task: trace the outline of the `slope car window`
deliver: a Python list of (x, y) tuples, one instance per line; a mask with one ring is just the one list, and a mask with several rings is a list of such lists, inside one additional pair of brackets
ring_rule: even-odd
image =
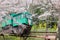
[(17, 18), (18, 17), (13, 17), (13, 27), (17, 26), (18, 25)]
[(11, 18), (11, 23), (14, 28), (14, 25), (16, 25), (16, 19), (18, 18), (14, 17), (16, 14), (15, 12), (11, 12), (10, 14)]
[(6, 18), (7, 24), (6, 23), (7, 27), (9, 25), (11, 25), (11, 19), (8, 15)]
[(6, 27), (6, 22), (5, 17), (3, 17), (2, 26), (2, 27)]
[(28, 19), (29, 26), (30, 24), (32, 26), (33, 25), (32, 14), (28, 12), (25, 12), (26, 16)]
[(2, 27), (5, 27), (6, 25), (5, 21), (2, 21)]

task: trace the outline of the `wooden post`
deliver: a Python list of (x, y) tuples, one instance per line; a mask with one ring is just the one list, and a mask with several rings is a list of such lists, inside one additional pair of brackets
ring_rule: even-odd
[(60, 15), (59, 13), (58, 20), (59, 18), (58, 27), (58, 39), (60, 40)]

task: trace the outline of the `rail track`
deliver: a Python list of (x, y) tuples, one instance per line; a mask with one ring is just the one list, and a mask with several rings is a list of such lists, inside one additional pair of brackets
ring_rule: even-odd
[[(28, 35), (26, 35), (20, 36), (24, 38), (24, 37), (29, 38), (27, 37), (39, 38), (44, 38), (45, 40), (50, 39), (55, 40), (56, 38), (56, 34), (58, 33), (54, 32), (38, 32), (33, 31)], [(2, 34), (4, 35), (0, 34), (1, 37), (2, 35), (5, 40), (4, 36), (8, 35), (9, 36), (18, 36), (14, 34)], [(18, 37), (20, 37), (19, 35)], [(25, 38), (25, 40), (26, 40), (26, 39)]]

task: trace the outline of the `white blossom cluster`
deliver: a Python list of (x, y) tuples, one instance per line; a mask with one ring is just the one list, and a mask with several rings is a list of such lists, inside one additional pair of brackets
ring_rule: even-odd
[[(7, 14), (5, 13), (14, 12), (20, 12), (25, 11), (25, 7), (26, 8), (28, 9), (30, 5), (30, 4), (37, 5), (41, 5), (36, 8), (43, 7), (40, 9), (46, 10), (46, 11), (51, 9), (52, 5), (51, 7), (51, 3), (49, 3), (50, 0), (0, 0), (0, 16), (5, 16)], [(59, 8), (60, 7), (59, 4), (60, 6), (59, 2), (60, 0), (51, 0), (52, 3), (53, 4), (57, 7)]]

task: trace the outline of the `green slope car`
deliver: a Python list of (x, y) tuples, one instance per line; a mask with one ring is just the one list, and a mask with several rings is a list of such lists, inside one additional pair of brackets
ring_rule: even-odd
[[(12, 29), (14, 33), (18, 33), (21, 34), (26, 30), (30, 30), (33, 24), (32, 17), (32, 16), (29, 12), (25, 11), (27, 12), (18, 13), (18, 14), (14, 12), (11, 12), (10, 14), (10, 18), (7, 16), (3, 17), (4, 21), (2, 22), (2, 26), (4, 29), (9, 27), (10, 28), (12, 25)], [(11, 26), (9, 26), (9, 25), (10, 25)], [(17, 30), (18, 30), (18, 31), (17, 32)]]

